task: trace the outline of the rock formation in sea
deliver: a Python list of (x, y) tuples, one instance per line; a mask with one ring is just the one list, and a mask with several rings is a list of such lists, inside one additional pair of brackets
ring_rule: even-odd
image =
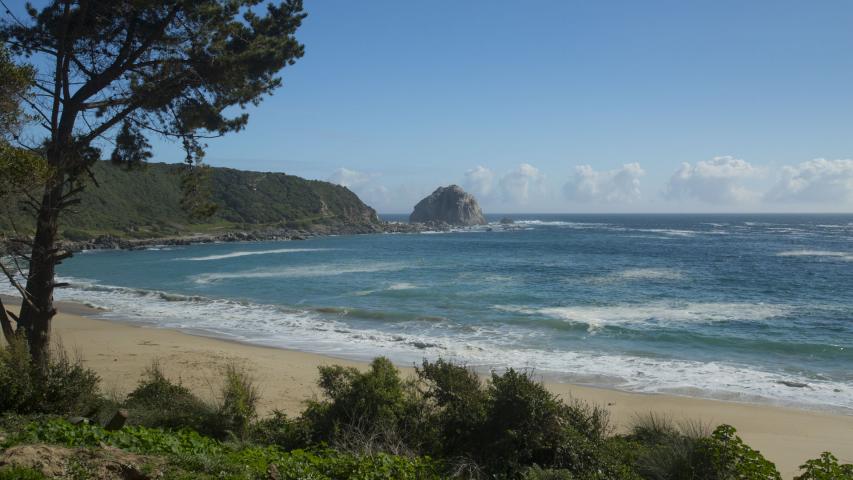
[(460, 187), (456, 185), (451, 185), (447, 187), (439, 187), (430, 195), (418, 202), (409, 218), (410, 223), (442, 223), (466, 226), (487, 224), (481, 209), (473, 195), (466, 192)]

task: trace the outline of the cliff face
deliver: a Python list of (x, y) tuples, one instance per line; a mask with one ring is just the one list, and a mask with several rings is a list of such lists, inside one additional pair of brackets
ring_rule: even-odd
[(452, 185), (447, 187), (439, 187), (430, 195), (419, 202), (414, 208), (409, 220), (413, 223), (441, 222), (453, 225), (461, 225), (466, 226), (487, 224), (485, 218), (475, 198), (457, 185)]

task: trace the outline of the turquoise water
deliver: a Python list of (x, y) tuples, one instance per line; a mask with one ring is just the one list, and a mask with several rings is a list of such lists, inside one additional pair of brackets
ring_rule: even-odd
[[(662, 392), (853, 411), (853, 215), (516, 215), (517, 223), (508, 229), (497, 225), (449, 233), (327, 237), (305, 241), (215, 244), (133, 251), (110, 251), (79, 254), (61, 266), (61, 275), (73, 285), (57, 295), (113, 309), (106, 317), (183, 329), (255, 343), (358, 358), (386, 355), (402, 364), (442, 356), (485, 368), (509, 366), (528, 367), (559, 379), (635, 391)], [(803, 383), (806, 387), (792, 387), (781, 382)]]

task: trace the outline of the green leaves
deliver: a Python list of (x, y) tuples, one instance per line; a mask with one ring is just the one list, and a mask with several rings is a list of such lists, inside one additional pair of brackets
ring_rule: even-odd
[(15, 443), (45, 443), (58, 444), (70, 447), (95, 447), (107, 445), (137, 453), (150, 454), (206, 454), (215, 455), (222, 454), (225, 450), (221, 444), (212, 439), (202, 436), (192, 430), (167, 431), (142, 427), (128, 427), (115, 431), (107, 431), (96, 425), (73, 425), (63, 420), (50, 420), (42, 422), (35, 422), (27, 426), (22, 435), (11, 440)]
[(17, 64), (12, 61), (8, 52), (4, 46), (0, 45), (0, 143), (7, 141), (12, 137), (17, 134), (22, 125), (30, 119), (25, 113), (24, 102), (27, 98), (33, 81), (34, 71), (30, 66)]
[(699, 460), (694, 466), (695, 471), (701, 476), (695, 478), (711, 480), (782, 480), (773, 463), (768, 461), (757, 451), (746, 445), (736, 433), (735, 428), (729, 425), (720, 425), (714, 431), (710, 437), (702, 439), (698, 447)]
[(171, 466), (196, 478), (268, 478), (267, 473), (272, 466), (280, 474), (276, 478), (297, 480), (310, 479), (322, 480), (343, 479), (372, 480), (439, 480), (438, 464), (427, 457), (412, 458), (382, 454), (358, 456), (324, 449), (314, 451), (298, 450), (284, 452), (275, 447), (252, 447), (236, 449), (188, 430), (170, 431), (140, 427), (128, 427), (111, 433), (97, 426), (87, 425), (72, 425), (62, 419), (30, 423), (23, 433), (12, 439), (12, 443), (48, 443), (76, 447), (98, 448), (106, 445), (144, 455), (164, 455), (169, 457)]
[(853, 480), (853, 465), (849, 464), (839, 464), (837, 458), (829, 452), (823, 452), (819, 458), (806, 461), (800, 468), (804, 472), (799, 476), (795, 477), (795, 480)]
[(137, 126), (126, 120), (122, 125), (121, 129), (115, 139), (115, 148), (112, 153), (110, 160), (114, 165), (121, 165), (128, 169), (138, 168), (144, 165), (152, 156), (150, 149), (150, 145)]

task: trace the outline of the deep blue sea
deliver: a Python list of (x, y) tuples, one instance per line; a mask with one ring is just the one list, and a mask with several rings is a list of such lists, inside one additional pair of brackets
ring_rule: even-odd
[(853, 412), (853, 215), (510, 215), (517, 223), (503, 227), (490, 215), (491, 225), (448, 233), (394, 234), (318, 238), (305, 241), (213, 244), (134, 251), (107, 251), (79, 254), (61, 266), (60, 275), (73, 284), (56, 295), (111, 309), (104, 317), (190, 331), (255, 343), (356, 358), (384, 355), (404, 364), (437, 357), (452, 358), (484, 369), (509, 366), (527, 368), (555, 379), (643, 392), (661, 392), (735, 400), (765, 402)]

